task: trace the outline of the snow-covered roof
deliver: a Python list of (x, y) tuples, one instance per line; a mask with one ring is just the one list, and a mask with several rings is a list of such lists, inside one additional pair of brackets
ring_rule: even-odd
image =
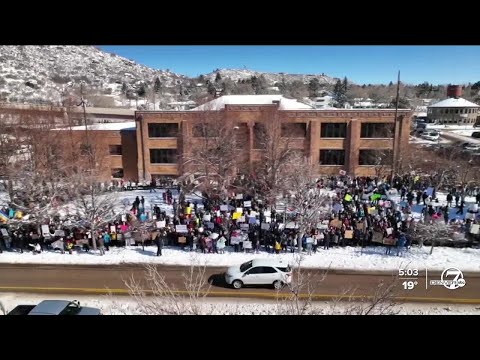
[[(136, 126), (135, 122), (122, 122), (118, 123), (101, 123), (90, 125), (88, 125), (88, 130), (108, 130), (112, 131), (119, 130), (133, 130), (137, 127)], [(75, 126), (71, 128), (73, 130), (85, 130), (85, 125), (80, 125), (82, 126)], [(70, 128), (65, 129), (70, 130)]]
[(294, 99), (290, 99), (286, 98), (281, 95), (226, 95), (213, 100), (207, 103), (192, 109), (192, 111), (213, 110), (221, 110), (227, 105), (264, 105), (273, 104), (274, 101), (279, 101), (279, 110), (289, 110), (312, 109), (312, 107), (303, 103), (301, 103)]
[(452, 108), (459, 107), (457, 108), (472, 107), (480, 107), (480, 106), (474, 103), (462, 98), (449, 98), (444, 100), (443, 100), (436, 103), (428, 106), (430, 108), (434, 108), (445, 107)]

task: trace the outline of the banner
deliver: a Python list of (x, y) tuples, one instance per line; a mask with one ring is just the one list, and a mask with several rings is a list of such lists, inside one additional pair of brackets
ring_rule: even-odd
[(156, 227), (159, 228), (164, 228), (166, 225), (166, 221), (164, 220), (162, 221), (157, 221), (156, 223)]
[(188, 232), (187, 227), (186, 225), (176, 225), (176, 232), (179, 233), (186, 233)]
[(245, 208), (250, 207), (251, 207), (251, 201), (244, 201), (244, 207), (247, 207)]
[(241, 230), (245, 231), (249, 230), (249, 224), (248, 224), (242, 223), (244, 224), (240, 224), (240, 226)]
[(228, 211), (229, 209), (228, 205), (220, 205), (220, 211)]
[(237, 200), (242, 200), (243, 198), (243, 194), (237, 194), (236, 197)]

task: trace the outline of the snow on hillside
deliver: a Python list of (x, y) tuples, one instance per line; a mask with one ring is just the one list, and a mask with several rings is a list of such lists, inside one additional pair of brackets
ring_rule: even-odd
[(144, 82), (153, 82), (157, 76), (165, 87), (170, 87), (184, 81), (186, 77), (164, 70), (155, 70), (139, 64), (120, 56), (102, 51), (92, 46), (56, 46), (0, 46), (0, 101), (23, 102), (30, 102), (35, 103), (52, 101), (59, 102), (65, 89), (84, 80), (86, 87), (100, 95), (120, 95), (123, 83), (126, 83), (128, 87), (133, 88)]
[(321, 84), (325, 84), (334, 85), (338, 79), (330, 77), (324, 74), (299, 74), (277, 73), (264, 73), (257, 71), (246, 69), (220, 69), (220, 70), (205, 75), (205, 78), (213, 82), (218, 72), (222, 78), (229, 78), (235, 82), (239, 80), (245, 80), (254, 76), (258, 77), (262, 74), (266, 79), (268, 84), (273, 85), (278, 82), (281, 82), (284, 78), (285, 82), (300, 81), (306, 84), (307, 83), (314, 78), (317, 78)]

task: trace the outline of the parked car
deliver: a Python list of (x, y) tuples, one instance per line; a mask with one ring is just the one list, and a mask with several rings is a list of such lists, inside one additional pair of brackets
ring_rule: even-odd
[(101, 315), (101, 310), (96, 308), (90, 307), (82, 307), (78, 301), (58, 300), (45, 300), (37, 305), (19, 305), (12, 310), (6, 315)]
[(471, 143), (467, 145), (463, 148), (466, 150), (469, 151), (480, 151), (480, 144), (475, 144)]
[(435, 131), (427, 131), (429, 132), (425, 132), (420, 136), (424, 139), (433, 141), (437, 141), (439, 138), (439, 133)]
[(244, 286), (249, 285), (272, 285), (277, 290), (281, 289), (284, 285), (291, 283), (292, 272), (290, 267), (284, 260), (270, 259), (255, 259), (237, 266), (228, 267), (225, 277), (227, 284), (232, 285), (235, 289), (239, 289)]
[(480, 138), (480, 132), (476, 131), (474, 132), (470, 135), (474, 138)]

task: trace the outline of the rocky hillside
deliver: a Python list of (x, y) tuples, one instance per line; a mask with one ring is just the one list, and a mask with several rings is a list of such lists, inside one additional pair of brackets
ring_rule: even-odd
[(59, 102), (66, 95), (78, 89), (78, 85), (83, 81), (85, 89), (91, 94), (110, 96), (117, 98), (123, 93), (136, 89), (144, 82), (152, 83), (157, 76), (165, 87), (171, 87), (186, 81), (185, 77), (171, 72), (155, 70), (114, 54), (104, 52), (92, 46), (0, 46), (0, 101), (36, 103), (51, 102)]
[[(311, 79), (317, 78), (321, 86), (332, 86), (336, 80), (323, 74), (318, 75), (271, 73), (263, 73), (246, 69), (238, 70), (225, 69), (216, 71), (194, 79), (165, 70), (156, 70), (117, 55), (105, 52), (93, 46), (0, 46), (0, 102), (46, 104), (64, 104), (69, 99), (78, 99), (82, 93), (91, 106), (108, 107), (141, 107), (152, 108), (155, 101), (155, 109), (167, 109), (170, 103), (183, 104), (192, 100), (199, 103), (222, 90), (222, 94), (282, 93), (299, 98), (305, 96), (305, 91), (296, 91), (299, 86), (305, 88)], [(278, 83), (293, 84), (291, 89), (274, 87)], [(261, 84), (252, 84), (251, 77), (261, 77)], [(218, 72), (223, 81), (215, 81)], [(241, 85), (238, 80), (244, 80)], [(83, 84), (82, 91), (79, 84)]]

